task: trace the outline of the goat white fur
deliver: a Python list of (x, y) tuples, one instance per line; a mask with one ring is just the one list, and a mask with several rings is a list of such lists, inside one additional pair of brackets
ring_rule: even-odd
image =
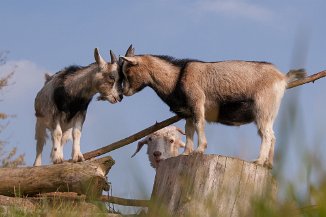
[(133, 157), (140, 151), (142, 147), (146, 144), (148, 145), (147, 150), (148, 157), (150, 162), (151, 166), (156, 169), (158, 168), (160, 162), (168, 158), (178, 156), (179, 154), (179, 148), (183, 148), (186, 146), (181, 139), (181, 134), (185, 135), (185, 133), (179, 128), (175, 126), (168, 126), (151, 134), (147, 136), (142, 140), (138, 144), (137, 149), (132, 156)]

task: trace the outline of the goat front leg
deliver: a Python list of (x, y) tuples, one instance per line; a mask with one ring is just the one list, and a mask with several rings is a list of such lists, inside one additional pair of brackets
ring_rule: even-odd
[[(189, 96), (188, 94), (189, 99), (188, 99), (190, 107), (191, 107), (193, 112), (192, 123), (198, 136), (198, 147), (195, 151), (195, 153), (204, 153), (207, 147), (207, 143), (206, 136), (204, 131), (205, 123), (205, 98), (206, 98), (204, 93), (201, 89), (197, 87), (197, 88), (192, 86), (187, 89)], [(193, 137), (190, 138), (193, 140)]]
[(201, 153), (202, 155), (205, 151), (207, 147), (207, 141), (205, 133), (205, 121), (204, 117), (200, 117), (195, 123), (195, 127), (198, 137), (198, 148), (194, 151), (197, 153)]
[(62, 135), (62, 131), (61, 127), (59, 123), (57, 123), (53, 131), (52, 132), (52, 139), (53, 145), (51, 154), (52, 162), (55, 164), (62, 163), (63, 161), (63, 153), (61, 143)]
[(189, 155), (192, 151), (193, 153), (193, 138), (195, 130), (194, 126), (194, 122), (193, 122), (192, 118), (188, 118), (187, 120), (186, 118), (185, 130), (186, 136), (186, 140), (185, 149), (182, 155)]
[(82, 126), (82, 121), (78, 120), (75, 125), (72, 132), (73, 140), (72, 154), (72, 158), (73, 162), (78, 162), (83, 161), (85, 160), (82, 153), (81, 154), (80, 147), (80, 142)]

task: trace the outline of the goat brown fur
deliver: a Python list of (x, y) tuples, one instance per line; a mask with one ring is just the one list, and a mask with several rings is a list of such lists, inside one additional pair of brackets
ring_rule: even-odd
[(245, 61), (234, 61), (206, 62), (186, 59), (180, 60), (167, 56), (145, 55), (134, 55), (134, 50), (131, 46), (126, 53), (129, 54), (122, 58), (122, 71), (124, 75), (123, 88), (124, 95), (130, 96), (148, 86), (152, 88), (164, 102), (168, 104), (173, 112), (186, 119), (186, 146), (184, 154), (187, 155), (193, 151), (193, 137), (195, 130), (198, 136), (198, 147), (196, 152), (203, 153), (207, 146), (206, 136), (204, 130), (205, 124), (205, 120), (209, 122), (219, 122), (223, 124), (237, 126), (253, 122), (257, 125), (259, 135), (261, 136), (262, 140), (259, 158), (255, 162), (261, 165), (272, 167), (274, 151), (275, 138), (273, 130), (273, 124), (278, 112), (279, 107), (287, 85), (289, 81), (306, 76), (303, 70), (291, 71), (285, 75), (280, 72), (273, 64), (265, 62)]

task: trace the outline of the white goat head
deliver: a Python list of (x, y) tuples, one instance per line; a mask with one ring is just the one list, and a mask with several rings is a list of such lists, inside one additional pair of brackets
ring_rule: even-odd
[(180, 134), (186, 135), (180, 128), (173, 126), (168, 126), (149, 135), (139, 142), (137, 148), (135, 152), (132, 156), (133, 157), (140, 151), (142, 147), (146, 144), (148, 145), (147, 152), (150, 163), (153, 168), (158, 168), (160, 162), (168, 158), (178, 156), (179, 154), (179, 148), (183, 147), (184, 149), (185, 145), (181, 139)]

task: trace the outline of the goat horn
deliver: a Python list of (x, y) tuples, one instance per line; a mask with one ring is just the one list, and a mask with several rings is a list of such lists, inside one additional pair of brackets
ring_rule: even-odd
[(119, 62), (118, 61), (116, 55), (114, 54), (112, 50), (110, 50), (111, 62), (111, 64)]
[(134, 56), (135, 49), (131, 46), (133, 45), (131, 44), (126, 52), (125, 56), (127, 57)]

